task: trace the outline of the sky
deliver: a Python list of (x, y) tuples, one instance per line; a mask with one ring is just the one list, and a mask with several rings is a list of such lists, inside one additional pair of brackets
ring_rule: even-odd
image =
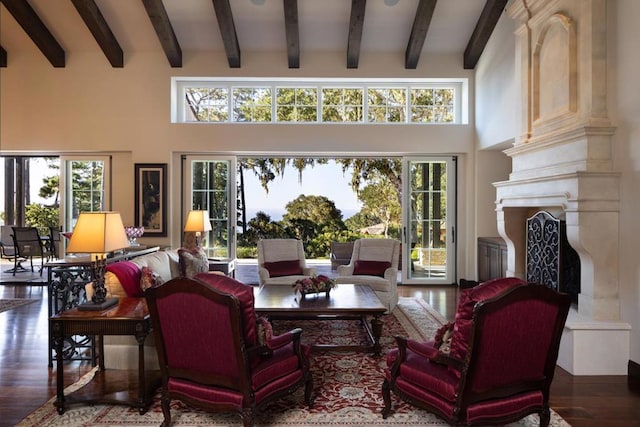
[(246, 202), (248, 218), (253, 218), (256, 212), (261, 210), (269, 214), (274, 221), (280, 220), (285, 211), (286, 204), (302, 194), (309, 196), (310, 195), (324, 196), (333, 201), (335, 205), (342, 212), (344, 221), (360, 210), (361, 206), (349, 184), (351, 176), (348, 171), (344, 176), (340, 166), (331, 159), (328, 164), (305, 168), (302, 175), (302, 182), (300, 183), (298, 177), (298, 171), (292, 167), (287, 167), (283, 177), (278, 176), (269, 185), (268, 195), (261, 186), (256, 176), (252, 173), (245, 173)]

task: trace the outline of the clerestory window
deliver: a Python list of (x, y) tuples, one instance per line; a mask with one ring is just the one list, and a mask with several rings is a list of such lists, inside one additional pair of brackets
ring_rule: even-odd
[(363, 124), (458, 124), (466, 122), (467, 113), (462, 108), (467, 104), (466, 81), (457, 79), (452, 81), (421, 79), (399, 80), (377, 79), (253, 79), (249, 78), (225, 79), (172, 78), (172, 122), (177, 123), (328, 123)]

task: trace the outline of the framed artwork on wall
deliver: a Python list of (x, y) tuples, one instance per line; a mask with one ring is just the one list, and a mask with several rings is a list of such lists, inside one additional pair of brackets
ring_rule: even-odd
[(159, 164), (135, 163), (135, 225), (144, 227), (144, 235), (152, 237), (167, 237), (167, 178), (166, 174), (167, 164)]

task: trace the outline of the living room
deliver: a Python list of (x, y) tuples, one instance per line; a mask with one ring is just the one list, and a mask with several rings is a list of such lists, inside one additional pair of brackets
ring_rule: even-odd
[[(578, 165), (576, 175), (616, 176), (617, 184), (601, 186), (602, 181), (576, 181), (578, 186), (602, 191), (586, 206), (574, 206), (570, 190), (559, 190), (569, 195), (567, 219), (575, 212), (606, 212), (574, 227), (605, 228), (602, 235), (576, 237), (587, 275), (594, 282), (585, 288), (583, 301), (589, 321), (632, 325), (625, 338), (612, 344), (625, 360), (614, 367), (616, 375), (631, 375), (640, 363), (640, 337), (635, 327), (640, 323), (640, 282), (636, 259), (638, 226), (638, 121), (640, 105), (636, 99), (638, 58), (632, 54), (640, 8), (633, 0), (565, 1), (549, 6), (548, 1), (511, 2), (501, 17), (475, 69), (463, 69), (461, 53), (423, 55), (415, 69), (406, 69), (403, 51), (363, 51), (357, 68), (346, 69), (344, 51), (303, 50), (299, 68), (288, 68), (286, 51), (259, 51), (244, 47), (241, 68), (230, 68), (224, 50), (184, 50), (182, 67), (171, 68), (140, 5), (113, 12), (124, 27), (120, 40), (126, 50), (123, 68), (112, 68), (71, 5), (65, 3), (55, 13), (44, 3), (37, 6), (51, 15), (51, 23), (68, 53), (64, 69), (52, 66), (6, 9), (2, 8), (0, 41), (7, 52), (7, 66), (0, 69), (0, 155), (27, 155), (109, 156), (111, 167), (111, 209), (121, 212), (125, 224), (135, 222), (134, 164), (166, 164), (168, 180), (168, 237), (146, 238), (148, 245), (180, 246), (184, 216), (188, 210), (183, 201), (183, 157), (194, 154), (227, 157), (243, 155), (334, 156), (458, 156), (458, 220), (456, 274), (459, 279), (476, 277), (478, 236), (510, 236), (518, 226), (503, 217), (524, 216), (517, 209), (561, 206), (566, 200), (536, 193), (536, 200), (530, 200), (511, 184), (503, 184), (500, 195), (515, 202), (497, 206), (498, 192), (493, 183), (529, 179), (534, 187), (538, 170), (554, 169), (554, 174), (563, 174), (555, 162), (562, 150), (554, 149), (554, 139), (535, 140), (543, 132), (532, 124), (538, 117), (528, 110), (532, 89), (523, 59), (536, 45), (528, 42), (522, 16), (526, 10), (539, 20), (532, 20), (537, 32), (549, 15), (563, 11), (573, 20), (579, 55), (572, 72), (577, 74), (577, 109), (587, 133), (596, 128), (597, 143), (588, 142), (585, 157), (566, 161)], [(414, 79), (451, 79), (465, 82), (468, 94), (461, 123), (442, 125), (339, 124), (193, 124), (172, 122), (173, 78), (198, 76), (231, 77), (238, 79), (304, 78), (409, 80)], [(514, 275), (524, 275), (522, 249), (513, 243), (509, 248), (508, 271)], [(598, 340), (589, 337), (573, 352), (588, 353)], [(523, 154), (523, 146), (531, 141), (536, 149)], [(60, 22), (74, 23), (74, 30), (64, 31)], [(148, 28), (133, 31), (143, 21)], [(597, 246), (606, 246), (604, 253), (593, 249)]]

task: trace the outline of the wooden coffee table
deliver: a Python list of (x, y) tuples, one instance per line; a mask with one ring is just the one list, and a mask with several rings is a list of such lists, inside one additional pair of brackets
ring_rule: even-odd
[[(331, 290), (329, 298), (326, 298), (324, 293), (316, 296), (310, 296), (300, 301), (294, 292), (291, 286), (281, 285), (265, 285), (255, 289), (255, 310), (258, 316), (265, 316), (272, 320), (284, 319), (301, 320), (359, 320), (367, 332), (371, 345), (339, 345), (317, 344), (312, 345), (312, 350), (319, 351), (356, 351), (371, 352), (375, 355), (381, 355), (380, 339), (383, 325), (381, 316), (385, 313), (386, 309), (372, 289), (365, 285), (340, 284)], [(371, 317), (370, 324), (365, 320), (367, 316)]]

